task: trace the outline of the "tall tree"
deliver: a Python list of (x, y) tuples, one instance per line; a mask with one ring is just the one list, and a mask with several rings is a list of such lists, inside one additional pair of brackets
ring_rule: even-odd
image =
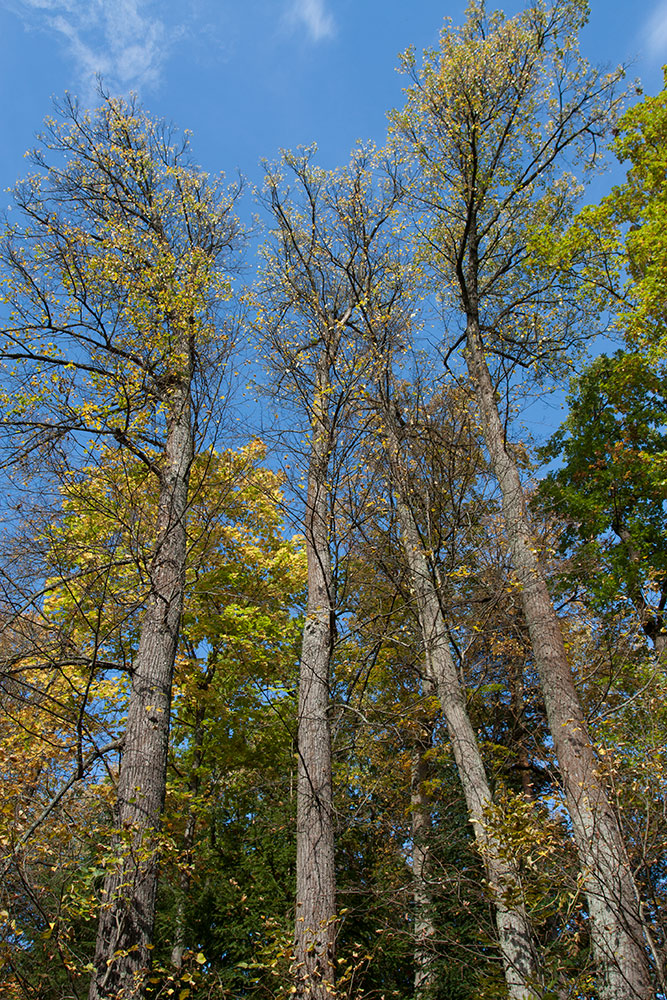
[(667, 253), (664, 228), (666, 205), (662, 166), (667, 148), (667, 86), (658, 95), (646, 97), (623, 115), (615, 131), (614, 151), (620, 161), (627, 164), (627, 178), (597, 205), (584, 208), (558, 242), (544, 248), (543, 265), (568, 270), (582, 253), (585, 257), (586, 294), (593, 298), (600, 312), (607, 310), (626, 347), (611, 357), (596, 358), (571, 385), (569, 418), (545, 449), (545, 456), (563, 455), (564, 469), (549, 476), (541, 492), (545, 501), (573, 519), (563, 538), (565, 547), (576, 539), (582, 543), (579, 553), (582, 563), (598, 552), (606, 566), (594, 587), (600, 597), (610, 597), (616, 579), (636, 609), (643, 629), (662, 654), (666, 645), (663, 615), (667, 600), (663, 538), (666, 308), (663, 275)]
[(528, 512), (515, 454), (507, 442), (507, 426), (499, 411), (499, 390), (519, 367), (540, 375), (556, 369), (566, 348), (580, 330), (571, 287), (553, 270), (537, 270), (530, 250), (537, 233), (559, 232), (571, 216), (574, 190), (567, 168), (572, 159), (594, 162), (596, 147), (613, 123), (618, 102), (617, 75), (592, 70), (577, 51), (577, 35), (588, 14), (585, 2), (570, 0), (549, 6), (535, 4), (513, 19), (487, 14), (483, 3), (471, 2), (462, 30), (443, 29), (439, 49), (426, 53), (422, 70), (416, 69), (412, 52), (405, 59), (413, 77), (405, 109), (393, 115), (393, 129), (414, 162), (415, 179), (412, 191), (424, 253), (439, 280), (439, 294), (450, 303), (463, 331), (459, 340), (475, 394), (489, 459), (501, 492), (506, 530), (559, 763), (586, 889), (594, 950), (600, 976), (600, 995), (608, 1000), (652, 995), (651, 974), (643, 937), (636, 889), (618, 821), (603, 781), (569, 665), (559, 618), (550, 596)]
[(1, 351), (9, 387), (3, 391), (3, 423), (18, 457), (36, 453), (58, 460), (57, 445), (70, 463), (77, 445), (92, 449), (115, 442), (144, 463), (157, 482), (154, 549), (146, 564), (150, 586), (140, 623), (117, 791), (115, 859), (106, 873), (90, 997), (133, 996), (149, 960), (155, 912), (158, 866), (157, 833), (164, 804), (172, 679), (182, 611), (185, 581), (188, 486), (197, 437), (204, 430), (213, 387), (230, 344), (215, 324), (220, 304), (231, 296), (223, 259), (235, 245), (238, 228), (232, 212), (233, 198), (193, 168), (188, 143), (163, 124), (150, 119), (137, 105), (108, 97), (96, 113), (86, 113), (69, 99), (58, 108), (59, 120), (48, 121), (33, 158), (40, 171), (17, 188), (15, 201), (24, 223), (12, 226), (3, 241), (4, 291), (9, 308), (3, 327)]
[[(532, 998), (538, 974), (529, 921), (523, 908), (512, 862), (506, 861), (501, 844), (487, 833), (485, 814), (493, 802), (478, 743), (467, 711), (466, 698), (450, 649), (447, 625), (443, 614), (437, 579), (428, 558), (428, 544), (422, 536), (414, 502), (417, 491), (406, 470), (407, 435), (394, 380), (396, 357), (408, 344), (418, 270), (402, 251), (393, 227), (402, 193), (395, 171), (386, 165), (380, 178), (373, 175), (380, 165), (380, 157), (366, 164), (360, 159), (353, 186), (340, 206), (340, 251), (331, 257), (330, 268), (338, 274), (352, 306), (347, 323), (363, 353), (364, 391), (357, 394), (356, 409), (371, 424), (386, 453), (404, 555), (422, 633), (427, 675), (440, 699), (475, 835), (488, 871), (508, 991), (513, 998)], [(449, 488), (463, 491), (475, 474), (471, 427), (465, 417), (458, 424), (454, 418), (436, 445), (449, 454)], [(425, 431), (411, 414), (413, 437)], [(459, 498), (452, 496), (448, 514), (453, 517)], [(450, 522), (442, 530), (454, 533), (456, 526)]]
[[(331, 548), (337, 479), (340, 475), (342, 424), (357, 379), (346, 333), (354, 302), (343, 276), (331, 265), (340, 249), (341, 206), (351, 185), (345, 171), (332, 175), (312, 165), (312, 150), (299, 154), (285, 154), (281, 165), (267, 170), (264, 197), (274, 219), (274, 233), (265, 250), (258, 328), (278, 392), (307, 417), (308, 426), (308, 452), (304, 462), (306, 485), (304, 528), (308, 572), (307, 601), (300, 662), (297, 747), (298, 763), (296, 906), (294, 967), (297, 996), (326, 1000), (335, 981), (336, 894), (334, 858), (334, 822), (330, 719), (330, 682), (337, 610)], [(282, 172), (291, 179), (296, 189), (290, 190)]]

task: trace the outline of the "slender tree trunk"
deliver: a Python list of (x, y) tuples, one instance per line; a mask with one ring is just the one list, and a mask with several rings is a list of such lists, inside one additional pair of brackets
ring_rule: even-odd
[(178, 894), (176, 907), (173, 944), (170, 959), (171, 964), (179, 970), (182, 966), (186, 944), (186, 905), (192, 882), (188, 870), (189, 863), (190, 865), (196, 827), (196, 816), (194, 810), (189, 808), (183, 838), (183, 847), (185, 856), (184, 863), (185, 867), (178, 872)]
[(565, 792), (586, 889), (595, 957), (601, 973), (601, 1000), (646, 1000), (654, 995), (641, 926), (638, 897), (619, 824), (598, 771), (596, 757), (568, 663), (562, 631), (537, 554), (537, 544), (531, 530), (517, 464), (508, 451), (483, 348), (474, 302), (467, 320), (467, 364), (476, 393), (488, 452), (502, 495), (505, 523), (515, 572), (521, 587), (522, 605), (541, 682), (549, 726), (560, 765)]
[(432, 914), (432, 899), (428, 884), (428, 873), (430, 852), (428, 838), (432, 826), (431, 815), (431, 800), (424, 788), (429, 769), (425, 754), (431, 743), (423, 736), (416, 741), (413, 751), (411, 782), (411, 816), (413, 895), (415, 910), (414, 927), (415, 997), (427, 996), (435, 981), (433, 971), (433, 939), (435, 932)]
[(654, 636), (652, 636), (656, 653), (659, 658), (661, 659), (665, 658), (665, 654), (667, 651), (667, 633), (663, 632), (664, 625), (660, 624), (661, 631), (657, 632)]
[(450, 649), (449, 640), (436, 586), (415, 518), (406, 498), (400, 460), (400, 445), (389, 406), (385, 405), (383, 414), (389, 459), (396, 495), (396, 508), (402, 540), (416, 602), (425, 651), (428, 675), (437, 693), (445, 719), (475, 839), (482, 858), (495, 907), (497, 927), (508, 993), (511, 1000), (536, 1000), (537, 994), (534, 986), (538, 978), (538, 969), (529, 919), (520, 901), (520, 888), (515, 870), (502, 851), (502, 846), (488, 829), (487, 816), (493, 801), (477, 739), (468, 714), (466, 699)]
[[(661, 596), (658, 608), (647, 602), (642, 587), (637, 579), (631, 579), (628, 586), (629, 597), (637, 613), (644, 634), (652, 641), (658, 658), (662, 658), (667, 650), (667, 633), (665, 629), (665, 618), (664, 605), (667, 598), (664, 582), (661, 587)], [(613, 529), (623, 546), (631, 563), (637, 567), (642, 561), (643, 557), (634, 544), (630, 532), (621, 525), (614, 524)]]
[(536, 798), (531, 775), (531, 764), (530, 757), (526, 743), (527, 733), (525, 722), (525, 706), (524, 665), (523, 660), (510, 654), (508, 665), (508, 682), (510, 698), (510, 707), (513, 725), (513, 732), (511, 738), (516, 751), (516, 760), (521, 782), (522, 792), (527, 801), (534, 802)]
[(333, 590), (329, 542), (330, 506), (327, 474), (329, 463), (330, 436), (325, 377), (320, 374), (316, 392), (308, 477), (305, 533), (308, 577), (308, 597), (300, 666), (298, 726), (296, 905), (294, 973), (297, 996), (311, 1000), (329, 1000), (334, 981), (336, 893), (334, 861), (334, 828), (330, 723), (328, 711), (330, 696), (329, 684), (332, 644)]
[[(183, 837), (183, 860), (178, 872), (178, 885), (173, 944), (170, 961), (175, 968), (181, 969), (186, 944), (185, 921), (186, 905), (190, 892), (192, 881), (190, 874), (197, 822), (196, 811), (189, 802)], [(188, 790), (193, 797), (197, 796), (200, 790), (199, 769), (204, 755), (202, 750), (204, 737), (203, 724), (206, 711), (200, 702), (195, 708), (193, 740), (194, 748), (192, 767), (192, 776), (188, 784)], [(208, 690), (208, 682), (203, 690)]]
[(141, 628), (138, 648), (133, 667), (124, 746), (117, 791), (115, 859), (104, 882), (94, 962), (95, 966), (89, 994), (90, 1000), (109, 998), (125, 1000), (139, 996), (144, 971), (148, 966), (154, 925), (158, 874), (158, 833), (165, 797), (172, 680), (183, 604), (186, 552), (186, 519), (189, 477), (193, 454), (189, 391), (188, 384), (171, 396), (157, 513), (157, 543), (151, 571), (151, 588)]

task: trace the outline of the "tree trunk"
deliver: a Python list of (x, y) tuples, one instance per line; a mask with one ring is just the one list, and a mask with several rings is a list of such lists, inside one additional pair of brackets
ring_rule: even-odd
[[(192, 880), (190, 875), (197, 822), (197, 813), (190, 800), (188, 804), (185, 826), (183, 835), (182, 858), (177, 875), (178, 880), (177, 899), (174, 926), (174, 936), (170, 962), (177, 969), (181, 969), (186, 945), (186, 905), (191, 890)], [(196, 705), (194, 714), (192, 775), (188, 784), (188, 790), (193, 798), (198, 797), (200, 790), (199, 770), (202, 764), (203, 754), (205, 708), (202, 703)], [(200, 687), (202, 697), (209, 686), (208, 682)]]
[(430, 744), (423, 735), (414, 745), (411, 779), (411, 816), (413, 895), (415, 910), (414, 927), (415, 997), (427, 996), (435, 982), (432, 963), (433, 957), (433, 939), (435, 931), (432, 915), (432, 900), (428, 885), (429, 850), (428, 837), (431, 830), (431, 800), (423, 788), (428, 776), (428, 763), (424, 756)]
[[(660, 604), (656, 607), (647, 601), (642, 587), (639, 581), (630, 576), (628, 583), (628, 595), (638, 615), (639, 622), (645, 635), (650, 639), (654, 646), (657, 657), (662, 660), (667, 649), (667, 633), (665, 629), (665, 620), (664, 605), (667, 599), (664, 581), (661, 586)], [(637, 567), (643, 560), (643, 556), (634, 544), (630, 532), (620, 524), (614, 524), (612, 527), (623, 546), (631, 563)]]
[(182, 867), (178, 874), (178, 891), (174, 927), (174, 934), (170, 962), (176, 969), (182, 968), (184, 954), (186, 946), (186, 906), (192, 883), (188, 868), (192, 861), (192, 850), (194, 843), (196, 824), (196, 815), (194, 810), (191, 806), (188, 811), (183, 838), (183, 848), (184, 858), (181, 863)]
[(466, 359), (478, 402), (488, 453), (501, 491), (505, 522), (514, 569), (521, 588), (522, 604), (544, 696), (548, 722), (558, 759), (587, 895), (594, 952), (601, 976), (601, 1000), (646, 1000), (653, 995), (650, 970), (642, 935), (638, 896), (619, 825), (597, 769), (597, 761), (567, 659), (561, 628), (538, 557), (536, 541), (531, 530), (517, 464), (508, 451), (483, 347), (476, 310), (468, 313)]
[(396, 508), (402, 540), (416, 602), (425, 651), (428, 677), (433, 684), (443, 711), (459, 776), (463, 789), (469, 818), (482, 859), (495, 907), (497, 927), (508, 993), (511, 1000), (536, 1000), (537, 965), (529, 919), (520, 901), (520, 889), (516, 872), (502, 852), (502, 846), (488, 827), (487, 813), (494, 805), (477, 739), (468, 714), (466, 699), (450, 649), (446, 626), (436, 586), (415, 518), (407, 500), (400, 463), (399, 437), (393, 425), (393, 417), (386, 402), (383, 414), (390, 466), (396, 494)]
[(531, 763), (530, 757), (526, 743), (527, 735), (525, 716), (524, 661), (511, 653), (507, 665), (510, 700), (510, 708), (512, 719), (512, 733), (511, 738), (516, 754), (516, 765), (519, 770), (522, 792), (527, 801), (534, 802), (536, 797), (532, 780)]
[(330, 723), (328, 711), (330, 694), (329, 687), (332, 644), (333, 590), (329, 542), (330, 506), (327, 482), (330, 442), (325, 378), (320, 376), (316, 393), (309, 465), (305, 530), (308, 578), (308, 596), (300, 665), (298, 729), (296, 904), (294, 971), (297, 996), (311, 1000), (329, 1000), (334, 981), (336, 893), (334, 861), (334, 828)]
[(90, 1000), (138, 997), (150, 956), (150, 946), (154, 928), (158, 870), (158, 833), (165, 795), (172, 680), (183, 604), (186, 552), (186, 521), (189, 477), (193, 454), (189, 390), (187, 385), (171, 397), (157, 514), (157, 543), (151, 571), (151, 585), (133, 668), (124, 746), (117, 791), (115, 860), (107, 874), (103, 890), (94, 961), (95, 967), (89, 993)]

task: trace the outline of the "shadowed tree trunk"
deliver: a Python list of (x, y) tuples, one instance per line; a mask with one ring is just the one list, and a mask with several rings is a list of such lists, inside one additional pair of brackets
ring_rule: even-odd
[(532, 778), (533, 774), (527, 743), (528, 733), (526, 727), (524, 672), (524, 661), (511, 653), (507, 666), (508, 672), (508, 682), (513, 732), (511, 738), (513, 744), (516, 749), (516, 765), (519, 770), (522, 792), (527, 801), (536, 801), (536, 796)]
[(428, 840), (432, 828), (431, 811), (431, 800), (424, 787), (429, 775), (429, 769), (426, 753), (432, 743), (423, 731), (414, 744), (411, 778), (411, 817), (413, 897), (415, 907), (414, 930), (414, 958), (415, 966), (414, 985), (416, 997), (426, 996), (435, 982), (433, 966), (434, 949), (433, 940), (435, 932), (432, 913), (433, 903), (428, 883), (428, 875), (430, 852)]
[[(179, 970), (182, 966), (183, 957), (186, 947), (186, 926), (185, 921), (187, 900), (192, 886), (192, 879), (190, 874), (197, 821), (197, 813), (192, 803), (188, 801), (186, 821), (183, 836), (183, 859), (177, 875), (178, 885), (173, 944), (170, 960), (172, 965)], [(199, 770), (203, 760), (203, 751), (205, 708), (200, 702), (194, 708), (192, 775), (188, 783), (188, 790), (193, 798), (199, 794), (200, 788)], [(199, 690), (203, 694), (208, 688), (214, 672), (211, 671)]]

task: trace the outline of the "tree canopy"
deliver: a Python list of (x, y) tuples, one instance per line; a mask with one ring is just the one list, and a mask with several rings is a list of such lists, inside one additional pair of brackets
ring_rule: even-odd
[[(340, 170), (320, 169), (315, 147), (289, 152), (265, 169), (256, 275), (242, 253), (255, 244), (236, 218), (240, 188), (206, 176), (193, 161), (188, 138), (130, 101), (102, 94), (96, 112), (67, 97), (46, 122), (1, 240), (0, 414), (5, 491), (0, 554), (0, 864), (0, 988), (11, 1000), (107, 1000), (301, 997), (305, 1000), (644, 1000), (665, 996), (665, 655), (667, 640), (665, 297), (665, 93), (643, 98), (622, 114), (621, 71), (597, 71), (578, 50), (588, 7), (578, 0), (533, 3), (511, 18), (472, 0), (460, 29), (446, 22), (437, 47), (401, 59), (409, 78), (404, 106), (390, 113), (386, 149), (360, 144)], [(519, 430), (534, 386), (566, 387), (567, 419), (541, 448)], [(581, 194), (607, 145), (627, 167), (627, 177), (594, 206), (580, 208)], [(601, 354), (592, 338), (605, 329), (621, 341)], [(243, 395), (229, 394), (240, 367), (252, 373)]]

